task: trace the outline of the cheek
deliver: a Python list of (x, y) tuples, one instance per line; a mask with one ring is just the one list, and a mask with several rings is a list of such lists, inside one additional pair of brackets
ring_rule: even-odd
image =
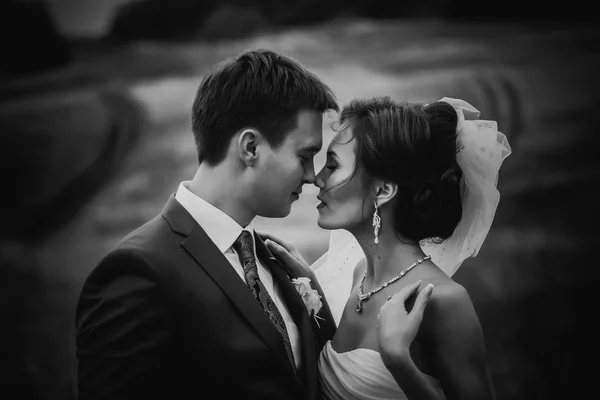
[(348, 183), (344, 183), (348, 176), (339, 170), (335, 170), (331, 171), (326, 169), (323, 170), (326, 171), (322, 174), (323, 184), (323, 190), (332, 194), (327, 197), (340, 197), (339, 193), (344, 191), (344, 186), (348, 186)]
[(304, 172), (302, 164), (297, 159), (289, 157), (279, 159), (275, 162), (271, 163), (262, 178), (270, 181), (270, 185), (276, 186), (285, 191), (289, 188), (295, 188), (302, 179)]
[(336, 215), (336, 219), (342, 220), (348, 224), (355, 224), (359, 222), (363, 219), (362, 210), (362, 199), (355, 197), (348, 197), (344, 198), (337, 199), (334, 205), (333, 209)]
[(340, 188), (339, 190), (332, 194), (330, 202), (328, 204), (330, 209), (335, 216), (336, 220), (347, 225), (355, 225), (362, 222), (367, 216), (363, 211), (365, 207), (365, 200), (363, 200), (363, 194), (361, 188), (357, 185), (353, 185), (351, 181), (349, 184)]

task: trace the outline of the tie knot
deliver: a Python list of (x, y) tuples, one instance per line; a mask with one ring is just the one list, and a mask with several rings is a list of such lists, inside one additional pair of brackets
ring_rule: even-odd
[(252, 234), (244, 229), (233, 245), (234, 250), (237, 252), (242, 265), (247, 261), (251, 260), (255, 260), (253, 241)]

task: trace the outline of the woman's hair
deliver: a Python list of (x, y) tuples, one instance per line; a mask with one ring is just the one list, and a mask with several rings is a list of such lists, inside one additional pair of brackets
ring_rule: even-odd
[(357, 163), (370, 177), (388, 180), (398, 185), (395, 203), (395, 214), (394, 229), (403, 237), (414, 241), (429, 240), (439, 243), (451, 236), (462, 216), (461, 191), (462, 171), (456, 161), (458, 115), (451, 105), (445, 102), (437, 102), (424, 106), (419, 104), (395, 102), (388, 97), (380, 97), (367, 100), (355, 99), (345, 106), (341, 113), (339, 131), (351, 126), (354, 140), (358, 141), (355, 148)]

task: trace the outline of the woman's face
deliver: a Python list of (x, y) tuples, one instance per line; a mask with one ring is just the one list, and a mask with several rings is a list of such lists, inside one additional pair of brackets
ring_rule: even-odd
[(351, 126), (336, 134), (327, 150), (326, 164), (317, 176), (315, 184), (320, 190), (318, 197), (321, 202), (317, 207), (319, 214), (317, 223), (321, 228), (330, 230), (337, 229), (344, 229), (349, 230), (362, 224), (371, 212), (372, 205), (367, 195), (368, 188), (365, 184), (366, 178), (360, 166), (356, 165), (355, 147), (357, 142), (354, 138)]

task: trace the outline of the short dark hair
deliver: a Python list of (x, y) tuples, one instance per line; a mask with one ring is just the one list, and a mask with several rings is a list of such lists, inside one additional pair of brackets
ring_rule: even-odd
[(340, 116), (340, 125), (337, 130), (350, 126), (356, 141), (355, 152), (357, 160), (354, 175), (357, 168), (363, 168), (368, 176), (390, 180), (398, 185), (394, 227), (397, 233), (408, 239), (415, 241), (428, 240), (439, 243), (451, 236), (462, 217), (461, 188), (462, 171), (456, 162), (458, 116), (453, 107), (445, 102), (436, 102), (425, 106), (414, 103), (398, 103), (387, 97), (377, 97), (368, 100), (356, 99), (344, 106)]
[(199, 163), (205, 162), (210, 165), (216, 165), (224, 159), (228, 145), (237, 131), (246, 127), (257, 129), (264, 135), (271, 146), (277, 148), (283, 141), (288, 133), (296, 127), (298, 112), (304, 109), (318, 111), (322, 113), (328, 110), (339, 110), (333, 91), (315, 75), (290, 58), (268, 50), (259, 49), (244, 52), (213, 67), (211, 72), (200, 83), (192, 109), (192, 128), (194, 135)]

